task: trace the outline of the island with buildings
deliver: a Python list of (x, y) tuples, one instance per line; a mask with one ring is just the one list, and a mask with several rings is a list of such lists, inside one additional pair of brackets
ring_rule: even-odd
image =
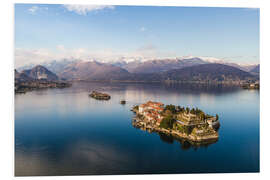
[(219, 136), (217, 131), (220, 125), (218, 115), (214, 116), (211, 116), (205, 113), (201, 110), (197, 108), (193, 109), (172, 105), (166, 105), (165, 107), (163, 103), (157, 102), (148, 101), (147, 103), (138, 105), (133, 107), (132, 110), (136, 115), (133, 119), (132, 123), (134, 127), (137, 127), (142, 129), (147, 130), (158, 132), (173, 136), (177, 138), (184, 139), (195, 143), (202, 142), (200, 143), (214, 142), (218, 140)]
[(88, 95), (91, 97), (98, 100), (109, 100), (111, 98), (109, 94), (99, 92), (95, 91), (93, 91)]

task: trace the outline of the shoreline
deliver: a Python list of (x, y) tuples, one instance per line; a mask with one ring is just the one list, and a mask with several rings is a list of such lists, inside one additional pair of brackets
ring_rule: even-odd
[(71, 83), (62, 81), (41, 81), (35, 80), (37, 81), (15, 82), (15, 94), (22, 94), (36, 90), (51, 89), (58, 88), (56, 89), (61, 89), (71, 87), (72, 85)]
[(237, 82), (227, 81), (222, 81), (218, 82), (214, 81), (167, 81), (169, 80), (163, 81), (140, 81), (122, 80), (68, 80), (68, 82), (86, 82), (93, 83), (125, 83), (153, 83), (170, 84), (190, 84), (207, 85), (221, 85), (236, 86), (240, 87), (246, 82), (242, 82), (236, 81)]
[(185, 139), (189, 141), (194, 142), (206, 143), (211, 141), (217, 141), (219, 137), (218, 133), (217, 133), (213, 135), (204, 136), (200, 137), (200, 136), (189, 135), (182, 133), (181, 132), (170, 129), (170, 130), (163, 128), (152, 126), (146, 125), (142, 123), (141, 124), (139, 123), (143, 121), (135, 122), (134, 123), (134, 118), (132, 124), (132, 125), (136, 127), (157, 132), (163, 133), (167, 135), (171, 135), (176, 138)]

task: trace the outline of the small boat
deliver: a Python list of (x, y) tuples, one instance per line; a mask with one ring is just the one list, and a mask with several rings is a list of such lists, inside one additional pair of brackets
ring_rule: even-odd
[(121, 100), (120, 103), (121, 104), (126, 104), (126, 101), (125, 100)]

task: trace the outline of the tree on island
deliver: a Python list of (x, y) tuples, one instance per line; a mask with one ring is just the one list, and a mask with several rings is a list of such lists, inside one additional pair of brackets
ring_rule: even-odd
[(219, 117), (216, 113), (216, 120), (220, 119), (219, 118)]
[(176, 107), (174, 105), (170, 104), (171, 105), (166, 105), (165, 108), (165, 110), (170, 110), (173, 114), (176, 113)]
[(178, 131), (179, 131), (188, 135), (189, 133), (190, 135), (193, 129), (193, 127), (192, 126), (178, 125), (178, 129), (177, 127)]
[(200, 118), (201, 120), (205, 120), (206, 118), (204, 113), (202, 113), (204, 112), (200, 113)]
[(180, 113), (185, 111), (185, 108), (180, 106), (177, 106), (177, 112), (181, 112)]
[(191, 114), (195, 114), (195, 109), (193, 107), (190, 112)]
[(186, 113), (189, 114), (190, 110), (187, 106), (186, 109)]
[(175, 120), (172, 115), (169, 115), (167, 116), (161, 121), (160, 126), (162, 128), (168, 129), (172, 129), (173, 127), (174, 122), (175, 124)]
[(199, 115), (202, 113), (204, 113), (204, 112), (196, 107), (195, 112), (198, 116)]

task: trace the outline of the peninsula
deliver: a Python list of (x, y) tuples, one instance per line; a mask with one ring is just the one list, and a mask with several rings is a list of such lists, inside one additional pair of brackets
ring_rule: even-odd
[(92, 91), (89, 95), (89, 96), (98, 100), (109, 100), (111, 98), (109, 94), (108, 96), (108, 94), (95, 91)]
[(58, 81), (54, 81), (40, 80), (31, 80), (33, 81), (19, 82), (15, 82), (15, 93), (26, 93), (26, 92), (35, 90), (51, 88), (63, 88), (70, 87), (71, 85), (70, 83)]
[(196, 109), (192, 108), (193, 109), (172, 105), (166, 105), (165, 107), (163, 103), (157, 102), (148, 101), (147, 103), (132, 107), (132, 111), (136, 114), (132, 122), (133, 126), (145, 129), (163, 133), (174, 136), (174, 137), (183, 139), (183, 138), (193, 142), (203, 142), (205, 143), (210, 142), (217, 141), (219, 137), (217, 129), (220, 126), (218, 118), (218, 115), (214, 116), (211, 116), (205, 113), (201, 110), (197, 108)]

